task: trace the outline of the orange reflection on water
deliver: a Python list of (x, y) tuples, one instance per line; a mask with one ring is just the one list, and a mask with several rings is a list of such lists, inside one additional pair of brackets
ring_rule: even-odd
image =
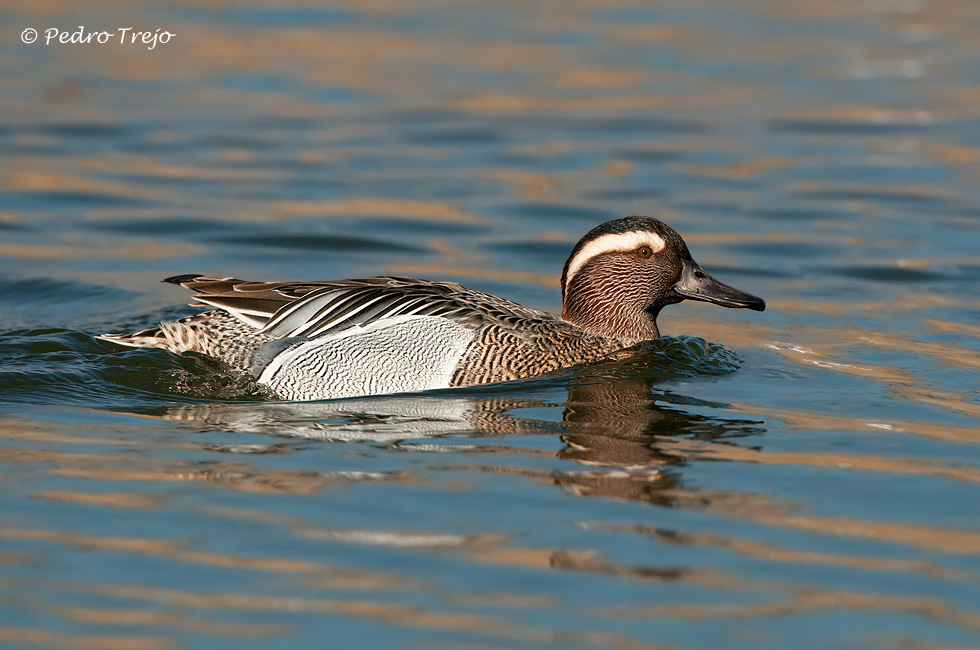
[(179, 647), (175, 640), (149, 636), (123, 635), (99, 635), (58, 633), (45, 630), (7, 626), (0, 626), (0, 640), (12, 643), (37, 645), (68, 649), (89, 650), (175, 650)]

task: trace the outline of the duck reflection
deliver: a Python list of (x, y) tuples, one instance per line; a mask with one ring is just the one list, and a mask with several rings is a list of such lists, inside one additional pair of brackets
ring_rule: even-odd
[(578, 494), (647, 501), (667, 506), (672, 500), (666, 493), (680, 486), (680, 470), (687, 462), (686, 456), (672, 448), (668, 452), (661, 443), (682, 438), (710, 441), (746, 435), (756, 435), (764, 432), (759, 422), (736, 418), (699, 415), (693, 409), (723, 409), (726, 405), (695, 400), (667, 391), (655, 389), (651, 380), (637, 377), (621, 377), (602, 383), (584, 383), (571, 386), (563, 419), (569, 430), (560, 437), (566, 445), (557, 456), (587, 465), (589, 469), (571, 470), (555, 476), (556, 482)]
[[(675, 443), (678, 439), (711, 441), (764, 433), (760, 422), (718, 414), (727, 405), (696, 400), (658, 387), (662, 377), (641, 371), (650, 361), (642, 357), (616, 360), (569, 375), (482, 388), (411, 395), (295, 403), (280, 402), (199, 404), (172, 409), (165, 418), (183, 421), (208, 430), (223, 430), (327, 441), (364, 441), (395, 446), (407, 450), (439, 450), (438, 446), (419, 443), (419, 439), (444, 437), (493, 438), (527, 435), (558, 435), (564, 444), (556, 456), (575, 463), (544, 478), (578, 494), (640, 500), (668, 505), (687, 459)], [(502, 451), (499, 445), (470, 444), (446, 446), (446, 451)], [(255, 446), (218, 448), (212, 445), (211, 450), (256, 453)]]

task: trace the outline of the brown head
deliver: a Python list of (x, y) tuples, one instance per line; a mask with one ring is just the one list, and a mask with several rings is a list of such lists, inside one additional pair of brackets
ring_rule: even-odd
[(604, 223), (590, 231), (578, 242), (565, 265), (562, 276), (563, 319), (591, 332), (632, 342), (659, 338), (656, 319), (663, 307), (687, 299), (706, 301), (726, 307), (765, 310), (765, 301), (714, 280), (693, 260), (683, 239), (670, 227), (658, 220), (647, 217), (633, 216)]

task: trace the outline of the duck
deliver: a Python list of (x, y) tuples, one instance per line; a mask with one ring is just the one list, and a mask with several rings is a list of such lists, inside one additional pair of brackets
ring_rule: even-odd
[(668, 225), (652, 217), (632, 216), (602, 223), (588, 232), (573, 248), (561, 273), (562, 310), (559, 316), (452, 283), (393, 276), (313, 282), (260, 282), (192, 274), (169, 277), (163, 281), (195, 291), (193, 305), (208, 310), (129, 334), (104, 334), (98, 338), (128, 347), (162, 348), (175, 353), (199, 353), (216, 359), (238, 372), (247, 374), (281, 400), (304, 401), (411, 392), (495, 383), (541, 376), (560, 369), (598, 362), (613, 354), (661, 337), (656, 320), (664, 307), (689, 299), (728, 307), (764, 311), (764, 300), (713, 279), (694, 261), (683, 238)]

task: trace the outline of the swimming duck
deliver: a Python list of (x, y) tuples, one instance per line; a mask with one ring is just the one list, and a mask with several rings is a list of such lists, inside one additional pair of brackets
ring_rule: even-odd
[(163, 280), (196, 291), (194, 305), (213, 309), (135, 333), (101, 336), (106, 340), (133, 347), (159, 347), (176, 353), (196, 352), (219, 359), (235, 369), (249, 373), (283, 400), (309, 400), (425, 390), (505, 381), (541, 375), (565, 367), (597, 361), (617, 351), (660, 336), (656, 320), (662, 308), (689, 298), (733, 308), (765, 310), (765, 301), (714, 280), (693, 260), (683, 239), (671, 228), (655, 218), (633, 216), (603, 223), (586, 234), (572, 250), (561, 275), (563, 306), (561, 317), (455, 284), (397, 277), (305, 282), (256, 282), (185, 274)]

